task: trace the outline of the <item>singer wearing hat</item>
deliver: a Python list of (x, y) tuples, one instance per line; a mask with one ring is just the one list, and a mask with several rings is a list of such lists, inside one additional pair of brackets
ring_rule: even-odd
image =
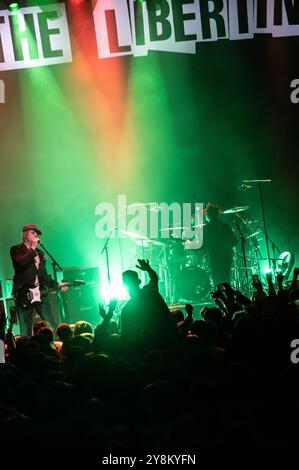
[(10, 252), (15, 274), (14, 273), (13, 293), (15, 297), (17, 311), (20, 327), (20, 332), (22, 336), (32, 336), (32, 317), (34, 308), (41, 318), (49, 323), (51, 327), (54, 327), (54, 321), (46, 288), (55, 286), (55, 282), (47, 272), (44, 252), (36, 247), (39, 241), (39, 237), (43, 232), (34, 224), (27, 224), (23, 226), (22, 235), (22, 243), (11, 247)]

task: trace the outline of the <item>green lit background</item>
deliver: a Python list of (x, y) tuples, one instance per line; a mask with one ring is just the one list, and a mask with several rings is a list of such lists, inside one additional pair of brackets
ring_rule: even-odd
[[(244, 192), (237, 190), (243, 179), (271, 178), (273, 183), (264, 187), (265, 203), (269, 234), (282, 251), (288, 250), (298, 255), (298, 106), (290, 102), (290, 81), (299, 77), (298, 54), (298, 37), (275, 39), (268, 36), (258, 36), (253, 40), (198, 43), (196, 55), (159, 52), (149, 52), (147, 57), (126, 57), (98, 60), (90, 6), (79, 2), (68, 10), (74, 62), (68, 64), (6, 72), (0, 75), (6, 85), (6, 104), (0, 106), (1, 183), (0, 188), (1, 214), (0, 275), (2, 279), (13, 275), (8, 248), (20, 240), (23, 223), (35, 223), (44, 230), (43, 241), (63, 266), (99, 266), (101, 282), (106, 283), (105, 259), (101, 252), (104, 241), (95, 237), (95, 225), (98, 219), (95, 213), (96, 204), (104, 201), (116, 204), (118, 194), (126, 194), (128, 202), (199, 202), (216, 201), (225, 209), (237, 205), (250, 205), (249, 216), (262, 219), (257, 191)], [(123, 242), (121, 255), (119, 241), (112, 240), (110, 246), (112, 276), (118, 284), (121, 268), (129, 268), (136, 252)]]

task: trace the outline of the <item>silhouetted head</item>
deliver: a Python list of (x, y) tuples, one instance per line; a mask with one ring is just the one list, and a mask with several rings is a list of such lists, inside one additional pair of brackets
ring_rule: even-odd
[(53, 331), (48, 327), (43, 327), (39, 330), (38, 334), (44, 336), (47, 342), (53, 342)]
[(86, 353), (88, 353), (92, 351), (92, 347), (91, 342), (88, 338), (83, 335), (75, 335), (71, 343), (73, 347), (78, 347), (82, 348), (85, 352)]
[(206, 215), (206, 217), (209, 222), (217, 220), (218, 217), (221, 213), (222, 212), (219, 206), (213, 203), (208, 203), (204, 210), (204, 212)]
[(171, 313), (176, 323), (176, 324), (180, 322), (184, 321), (184, 315), (182, 311), (183, 310), (175, 309), (177, 310), (172, 310)]
[(48, 322), (44, 320), (42, 320), (35, 322), (33, 325), (33, 334), (36, 335), (37, 335), (42, 328), (49, 327), (49, 323)]
[(220, 309), (215, 307), (210, 307), (212, 308), (206, 308), (206, 309), (203, 314), (203, 316), (206, 321), (209, 320), (210, 320), (214, 321), (218, 328), (219, 327), (222, 325), (222, 313)]
[(127, 270), (122, 273), (122, 275), (123, 283), (130, 296), (134, 295), (139, 289), (139, 288), (141, 281), (138, 277), (138, 273), (132, 270)]
[(78, 335), (82, 335), (84, 333), (89, 333), (93, 334), (93, 328), (91, 324), (91, 323), (81, 320), (79, 321), (77, 321), (74, 328), (74, 336)]
[(62, 341), (64, 341), (71, 340), (73, 336), (72, 330), (69, 324), (65, 323), (62, 323), (57, 326), (56, 331), (57, 337)]

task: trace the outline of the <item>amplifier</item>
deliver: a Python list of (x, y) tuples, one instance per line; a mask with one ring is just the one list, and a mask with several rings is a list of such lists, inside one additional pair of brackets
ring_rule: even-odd
[(64, 281), (72, 282), (73, 281), (77, 280), (84, 281), (86, 285), (91, 286), (95, 285), (99, 285), (100, 282), (99, 269), (98, 267), (73, 267), (69, 268), (65, 268), (63, 271), (63, 277)]
[(88, 321), (94, 326), (100, 323), (99, 308), (99, 303), (103, 303), (104, 301), (101, 290), (99, 286), (88, 286), (85, 285), (81, 287), (76, 287), (62, 293), (62, 298), (65, 314), (65, 321), (69, 323), (74, 323), (80, 320)]

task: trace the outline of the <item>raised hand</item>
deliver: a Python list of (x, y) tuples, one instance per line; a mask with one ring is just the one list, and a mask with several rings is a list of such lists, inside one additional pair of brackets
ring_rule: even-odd
[(118, 302), (117, 299), (113, 298), (110, 300), (109, 307), (109, 313), (113, 313), (116, 307)]
[(219, 289), (215, 290), (217, 291), (211, 292), (210, 293), (211, 297), (215, 300), (220, 299), (224, 301), (228, 300), (227, 299), (224, 293), (224, 291), (222, 291)]
[(107, 315), (106, 310), (103, 304), (101, 302), (99, 305), (99, 315), (104, 319), (105, 319)]
[(147, 271), (151, 270), (150, 263), (149, 265), (149, 260), (139, 259), (138, 258), (139, 265), (136, 265), (137, 268), (143, 271)]
[(222, 282), (218, 287), (223, 293), (224, 291), (227, 297), (230, 301), (233, 301), (234, 296), (235, 292), (234, 290), (229, 283), (225, 282)]
[(188, 316), (192, 316), (193, 310), (193, 306), (190, 304), (186, 304), (185, 307), (186, 313), (187, 311)]

